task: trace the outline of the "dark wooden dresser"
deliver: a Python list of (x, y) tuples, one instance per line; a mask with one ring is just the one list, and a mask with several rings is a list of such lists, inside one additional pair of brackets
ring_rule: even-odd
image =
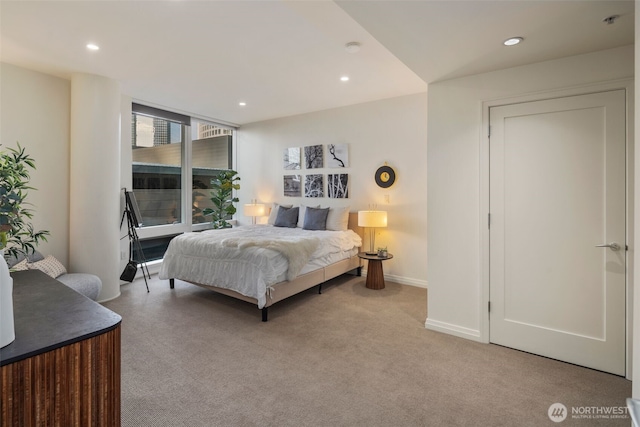
[(13, 273), (14, 283), (13, 297), (16, 340), (0, 350), (1, 396), (1, 409), (0, 426), (121, 426), (121, 388), (120, 316), (39, 271), (31, 270)]

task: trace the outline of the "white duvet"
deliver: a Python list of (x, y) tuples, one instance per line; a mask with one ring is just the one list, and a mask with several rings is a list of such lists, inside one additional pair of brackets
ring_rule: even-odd
[(257, 300), (259, 309), (264, 307), (269, 286), (282, 281), (294, 279), (307, 265), (315, 260), (328, 259), (337, 254), (347, 254), (362, 245), (361, 239), (353, 230), (341, 231), (312, 231), (299, 228), (286, 228), (267, 225), (251, 225), (219, 230), (212, 230), (196, 233), (186, 233), (172, 239), (165, 254), (159, 276), (162, 280), (173, 278), (230, 289)]

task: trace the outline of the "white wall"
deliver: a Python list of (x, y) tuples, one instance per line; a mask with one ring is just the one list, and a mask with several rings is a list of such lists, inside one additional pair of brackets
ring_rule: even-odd
[(31, 190), (27, 200), (32, 203), (35, 214), (32, 222), (35, 228), (49, 230), (51, 234), (47, 242), (40, 245), (39, 250), (45, 254), (52, 254), (64, 264), (68, 266), (69, 238), (69, 159), (70, 121), (70, 81), (3, 63), (0, 66), (0, 143), (4, 146), (15, 147), (17, 140), (36, 161), (36, 169), (32, 174), (31, 184), (37, 190)]
[(485, 340), (482, 329), (486, 309), (481, 307), (482, 297), (481, 223), (481, 190), (480, 185), (482, 161), (480, 148), (487, 131), (482, 126), (483, 102), (621, 79), (634, 77), (634, 46), (628, 46), (614, 49), (431, 84), (428, 93), (428, 190), (429, 198), (428, 215), (429, 255), (427, 263), (429, 290), (427, 327), (472, 339)]
[[(402, 283), (426, 287), (426, 236), (427, 224), (426, 173), (427, 97), (424, 93), (251, 124), (242, 126), (237, 133), (237, 162), (241, 183), (238, 219), (241, 223), (249, 223), (252, 219), (242, 216), (242, 205), (254, 198), (266, 203), (274, 202), (328, 206), (350, 206), (351, 211), (367, 209), (369, 204), (376, 203), (379, 209), (388, 211), (388, 228), (382, 229), (376, 237), (376, 246), (386, 246), (395, 257), (384, 264), (385, 277)], [(350, 166), (343, 171), (329, 168), (308, 170), (303, 168), (299, 173), (322, 173), (325, 177), (325, 192), (327, 173), (349, 173), (350, 197), (346, 199), (283, 197), (283, 176), (294, 172), (284, 170), (282, 164), (283, 148), (322, 144), (332, 144), (348, 144)], [(374, 171), (386, 162), (396, 170), (397, 182), (389, 189), (381, 189), (374, 182)], [(389, 205), (385, 201), (385, 195), (389, 195)]]
[(71, 86), (70, 194), (70, 245), (69, 266), (72, 271), (85, 272), (97, 275), (102, 280), (102, 288), (97, 300), (106, 301), (120, 296), (119, 281), (119, 213), (120, 175), (121, 97), (120, 82), (105, 77), (83, 73), (72, 75)]
[[(30, 191), (28, 200), (32, 203), (35, 214), (33, 222), (36, 229), (45, 229), (51, 232), (50, 240), (40, 245), (39, 250), (45, 254), (52, 254), (69, 268), (70, 228), (70, 154), (71, 90), (71, 81), (0, 62), (0, 143), (5, 146), (16, 147), (16, 141), (20, 142), (35, 159), (37, 169), (32, 174), (32, 183), (36, 190)], [(131, 114), (131, 98), (123, 95), (121, 106), (123, 120), (121, 137), (123, 165), (119, 175), (122, 187), (131, 188), (131, 170), (130, 127), (128, 119)], [(120, 243), (121, 251), (128, 253), (125, 239)], [(119, 263), (117, 275), (124, 267), (126, 260)], [(113, 218), (114, 224), (121, 218)]]

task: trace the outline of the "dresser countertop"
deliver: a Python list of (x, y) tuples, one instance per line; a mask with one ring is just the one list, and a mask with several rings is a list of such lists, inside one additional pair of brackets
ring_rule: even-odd
[(14, 320), (16, 340), (0, 350), (0, 366), (6, 365), (105, 333), (116, 328), (121, 322), (121, 316), (84, 296), (38, 270), (30, 270), (11, 273), (14, 280), (13, 287)]

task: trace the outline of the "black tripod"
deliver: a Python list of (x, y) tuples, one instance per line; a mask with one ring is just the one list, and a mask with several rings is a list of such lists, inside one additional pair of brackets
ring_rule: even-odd
[[(120, 227), (122, 228), (125, 218), (127, 219), (128, 229), (127, 237), (129, 238), (129, 244), (130, 260), (121, 276), (121, 280), (133, 281), (139, 265), (142, 270), (143, 276), (145, 281), (147, 292), (149, 292), (147, 277), (151, 279), (146, 260), (136, 230), (136, 226), (137, 222), (131, 207), (132, 202), (129, 193), (125, 189), (125, 197), (126, 201)], [(138, 257), (140, 259), (140, 263), (133, 259), (133, 255), (134, 251), (137, 251)], [(127, 274), (131, 271), (134, 274)]]

